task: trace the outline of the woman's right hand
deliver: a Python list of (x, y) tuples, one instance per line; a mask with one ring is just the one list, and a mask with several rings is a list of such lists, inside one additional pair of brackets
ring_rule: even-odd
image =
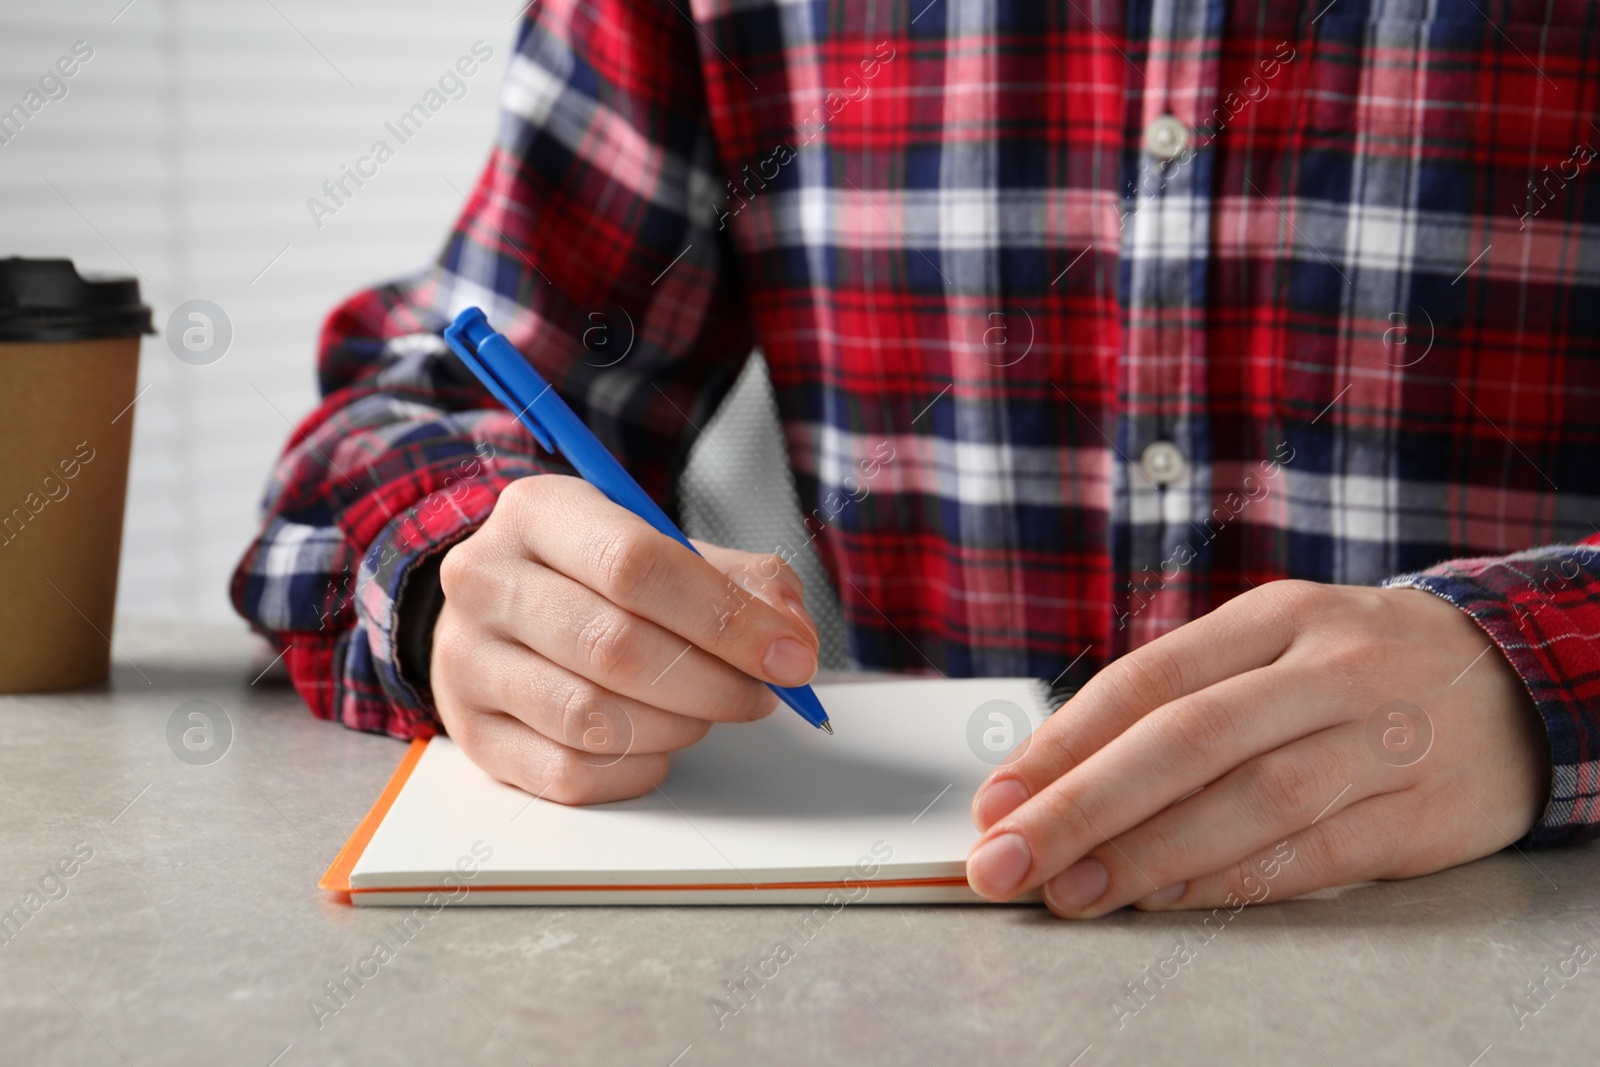
[(816, 673), (819, 642), (796, 575), (781, 559), (696, 543), (702, 559), (578, 478), (549, 474), (524, 478), (506, 487), (485, 525), (446, 552), (440, 575), (445, 601), (433, 631), (430, 673), (436, 705), (447, 732), (480, 767), (501, 780), (563, 804), (589, 804), (633, 797), (649, 791), (666, 777), (669, 753), (699, 741), (714, 722), (746, 722), (771, 714), (779, 699), (763, 682), (797, 687)]

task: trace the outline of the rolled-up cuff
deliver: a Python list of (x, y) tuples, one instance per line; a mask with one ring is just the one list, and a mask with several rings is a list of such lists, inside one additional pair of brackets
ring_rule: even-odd
[(1600, 837), (1600, 548), (1587, 545), (1550, 546), (1504, 557), (1456, 560), (1386, 581), (1385, 586), (1415, 588), (1431, 592), (1466, 612), (1494, 642), (1525, 685), (1542, 720), (1549, 746), (1552, 782), (1543, 814), (1518, 846), (1538, 849)]

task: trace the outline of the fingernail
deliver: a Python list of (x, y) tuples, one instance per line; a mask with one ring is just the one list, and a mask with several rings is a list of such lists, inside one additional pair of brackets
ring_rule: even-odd
[(1016, 889), (1032, 866), (1031, 850), (1024, 838), (1014, 833), (1005, 833), (981, 844), (969, 857), (967, 863), (967, 877), (972, 888), (981, 895), (991, 899), (1004, 897)]
[(1021, 781), (1014, 778), (1006, 778), (987, 783), (978, 792), (974, 806), (975, 820), (980, 830), (986, 830), (1027, 801), (1031, 795), (1028, 789)]
[(787, 687), (799, 686), (809, 681), (816, 671), (817, 659), (813, 651), (794, 638), (782, 637), (772, 643), (765, 654), (763, 668), (770, 679), (780, 685)]
[(1138, 901), (1141, 906), (1158, 907), (1170, 904), (1182, 896), (1186, 889), (1186, 882), (1181, 882), (1168, 886)]
[(1082, 911), (1103, 895), (1109, 883), (1109, 876), (1106, 867), (1098, 859), (1087, 857), (1078, 861), (1046, 883), (1043, 892), (1047, 903), (1055, 910), (1066, 912)]

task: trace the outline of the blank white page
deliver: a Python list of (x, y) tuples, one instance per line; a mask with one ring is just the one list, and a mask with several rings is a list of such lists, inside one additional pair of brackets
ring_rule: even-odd
[[(676, 756), (662, 788), (637, 799), (579, 808), (536, 799), (479, 771), (447, 737), (433, 739), (351, 873), (352, 888), (433, 886), (481, 841), (494, 854), (468, 882), (472, 886), (729, 885), (837, 881), (876, 849), (883, 866), (875, 879), (962, 877), (967, 852), (978, 837), (968, 814), (974, 790), (1001, 760), (1000, 746), (1023, 739), (1043, 721), (1042, 686), (1032, 678), (869, 682), (816, 686), (837, 733), (829, 737), (783, 706), (760, 723), (716, 725), (702, 742)], [(1004, 700), (1026, 716), (1020, 730), (1006, 725)]]

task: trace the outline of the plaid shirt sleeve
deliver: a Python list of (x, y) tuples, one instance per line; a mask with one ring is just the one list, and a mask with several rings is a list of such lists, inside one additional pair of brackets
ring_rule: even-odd
[(429, 735), (439, 728), (426, 696), (401, 676), (394, 653), (394, 607), (415, 564), (468, 533), (488, 517), (500, 489), (512, 479), (550, 468), (535, 457), (504, 411), (495, 412), (468, 381), (437, 333), (402, 334), (383, 341), (362, 317), (376, 307), (410, 307), (417, 291), (402, 284), (354, 299), (332, 317), (325, 330), (323, 353), (324, 402), (297, 427), (269, 482), (264, 527), (235, 572), (231, 593), (237, 609), (282, 647), (292, 681), (315, 714), (353, 727), (406, 738)]
[(524, 21), (503, 92), (501, 131), (491, 157), (436, 266), (420, 276), (356, 295), (330, 315), (321, 342), (320, 385), (324, 400), (296, 429), (269, 482), (263, 527), (236, 570), (231, 591), (236, 608), (284, 649), (290, 677), (315, 714), (355, 728), (411, 739), (441, 729), (428, 692), (402, 675), (396, 656), (396, 606), (416, 565), (462, 538), (487, 519), (503, 486), (520, 477), (565, 468), (535, 455), (533, 442), (449, 352), (439, 333), (459, 309), (476, 304), (535, 364), (646, 488), (668, 508), (694, 423), (721, 400), (751, 348), (737, 290), (722, 282), (725, 251), (717, 231), (711, 143), (692, 27), (668, 6), (602, 2)]
[(1542, 719), (1549, 742), (1552, 768), (1549, 797), (1543, 814), (1522, 843), (1532, 848), (1571, 843), (1600, 837), (1600, 720), (1593, 710), (1600, 705), (1600, 542), (1599, 536), (1578, 544), (1548, 546), (1504, 556), (1458, 560), (1388, 580), (1386, 586), (1424, 589), (1458, 606), (1480, 625), (1522, 679)]

